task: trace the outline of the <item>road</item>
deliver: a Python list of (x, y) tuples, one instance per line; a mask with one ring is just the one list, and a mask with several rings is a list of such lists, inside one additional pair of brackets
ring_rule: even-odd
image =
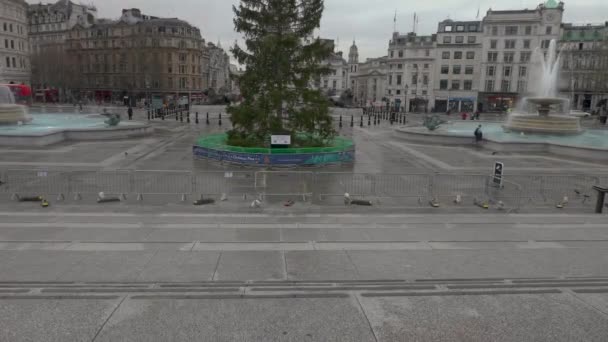
[(194, 341), (489, 341), (605, 341), (608, 337), (608, 224), (605, 216), (544, 214), (501, 215), (457, 214), (453, 215), (279, 214), (176, 212), (168, 208), (164, 211), (107, 212), (102, 209), (88, 212), (0, 212), (0, 341)]

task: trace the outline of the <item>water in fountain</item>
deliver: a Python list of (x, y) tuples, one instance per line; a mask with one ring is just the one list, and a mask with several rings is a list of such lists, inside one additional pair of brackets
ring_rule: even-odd
[[(560, 56), (557, 49), (557, 41), (551, 40), (546, 55), (538, 47), (533, 53), (533, 71), (530, 76), (534, 82), (530, 84), (533, 96), (522, 99), (515, 112), (510, 115), (504, 127), (507, 131), (548, 134), (578, 134), (582, 132), (579, 119), (566, 114), (570, 112), (568, 99), (559, 98), (557, 89), (559, 80)], [(531, 113), (531, 107), (535, 107), (538, 113)], [(558, 114), (554, 113), (559, 106)]]
[(4, 125), (8, 124), (9, 125), (21, 124), (26, 123), (32, 120), (31, 116), (29, 115), (26, 107), (15, 103), (14, 96), (9, 87), (5, 85), (0, 86), (0, 124)]

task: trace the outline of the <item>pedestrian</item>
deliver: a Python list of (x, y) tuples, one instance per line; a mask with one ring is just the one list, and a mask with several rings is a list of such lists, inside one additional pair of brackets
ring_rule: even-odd
[(129, 121), (131, 121), (133, 116), (133, 110), (131, 106), (129, 106), (128, 111), (128, 117)]
[(599, 118), (602, 125), (606, 125), (606, 124), (608, 120), (608, 106), (606, 103), (600, 110)]
[(461, 114), (462, 120), (467, 120), (467, 118), (468, 114), (466, 112), (462, 112)]
[(483, 140), (483, 136), (482, 127), (480, 124), (475, 131), (474, 134), (475, 138), (475, 142), (478, 144)]

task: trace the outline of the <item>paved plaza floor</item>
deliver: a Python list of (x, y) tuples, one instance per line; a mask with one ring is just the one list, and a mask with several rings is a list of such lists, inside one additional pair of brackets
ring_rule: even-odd
[[(36, 204), (9, 202), (7, 193), (0, 203), (0, 341), (459, 341), (608, 341), (608, 222), (605, 215), (592, 215), (592, 204), (586, 204), (584, 210), (554, 209), (513, 212), (454, 206), (437, 210), (425, 204), (405, 210), (387, 205), (369, 208), (326, 207), (300, 203), (288, 209), (280, 203), (256, 209), (247, 208), (251, 199), (194, 208), (189, 201), (169, 205), (149, 199), (101, 206), (88, 197), (80, 203), (69, 199), (45, 209)], [(222, 171), (237, 170), (235, 166), (192, 160), (192, 143), (200, 134), (225, 130), (217, 125), (217, 108), (198, 108), (200, 125), (182, 123), (171, 120), (153, 122), (157, 133), (144, 139), (91, 142), (69, 142), (42, 148), (0, 148), (0, 169), (79, 170), (159, 170)], [(382, 173), (440, 174), (445, 173), (489, 174), (495, 161), (502, 161), (512, 175), (583, 173), (605, 174), (607, 166), (584, 160), (560, 158), (547, 154), (493, 154), (489, 151), (460, 146), (429, 146), (407, 143), (394, 138), (389, 124), (351, 129), (347, 118), (341, 133), (353, 137), (357, 145), (357, 161), (353, 166), (311, 170), (377, 174)], [(212, 126), (204, 125), (204, 113), (210, 111)], [(146, 119), (140, 111), (136, 119)]]

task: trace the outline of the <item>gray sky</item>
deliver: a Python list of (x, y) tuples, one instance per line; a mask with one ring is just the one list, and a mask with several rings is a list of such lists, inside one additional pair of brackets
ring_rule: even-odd
[[(393, 0), (325, 0), (325, 10), (321, 26), (320, 35), (325, 38), (339, 39), (339, 49), (347, 53), (354, 37), (356, 38), (361, 61), (371, 57), (378, 57), (386, 54), (388, 43), (392, 33), (395, 10), (397, 10), (397, 30), (402, 33), (411, 31), (414, 11), (420, 18), (417, 33), (422, 34), (435, 33), (439, 21), (449, 18), (457, 20), (474, 20), (480, 7), (480, 20), (489, 8), (496, 10), (534, 8), (544, 0), (437, 0), (415, 1)], [(98, 9), (99, 17), (116, 18), (120, 16), (122, 8), (139, 7), (145, 14), (164, 17), (179, 17), (199, 27), (205, 40), (215, 42), (220, 40), (224, 49), (241, 37), (234, 31), (232, 5), (237, 4), (237, 0), (83, 0), (83, 4), (92, 2)], [(584, 23), (602, 23), (608, 20), (608, 0), (565, 0), (565, 22)], [(41, 0), (27, 0), (31, 3), (37, 3)]]

